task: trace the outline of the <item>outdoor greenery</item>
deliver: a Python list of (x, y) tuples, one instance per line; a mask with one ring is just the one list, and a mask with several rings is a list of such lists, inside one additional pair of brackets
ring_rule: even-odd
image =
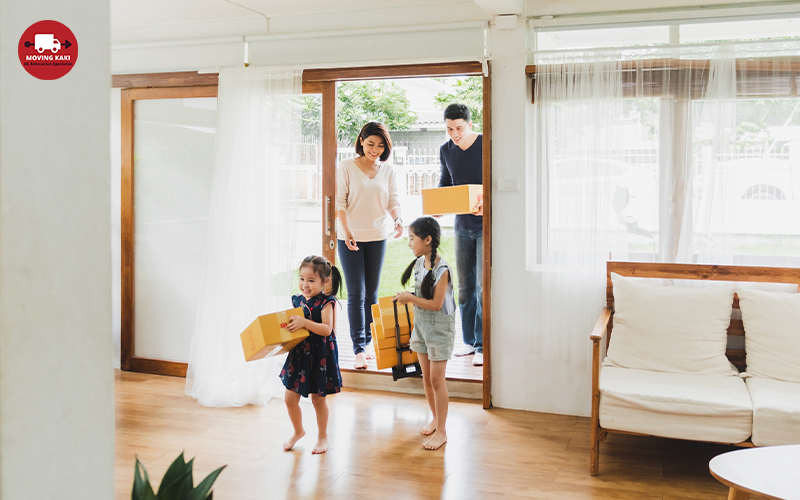
[[(416, 121), (417, 115), (412, 111), (404, 89), (392, 82), (380, 81), (367, 81), (365, 82), (341, 82), (337, 84), (337, 140), (340, 147), (348, 147), (353, 146), (361, 128), (369, 121), (379, 121), (386, 125), (390, 131), (407, 130)], [(315, 96), (301, 96), (297, 98), (302, 106), (302, 132), (304, 136), (318, 136), (321, 129), (321, 100)]]
[[(383, 297), (393, 295), (402, 290), (413, 291), (413, 278), (404, 289), (400, 283), (400, 279), (404, 271), (414, 258), (413, 254), (408, 246), (408, 237), (403, 237), (399, 239), (389, 239), (381, 275), (378, 297)], [(455, 265), (454, 233), (452, 228), (443, 228), (439, 252), (453, 269)], [(294, 271), (295, 277), (292, 287), (292, 294), (299, 294), (298, 277), (298, 271)], [(457, 302), (458, 288), (458, 281), (454, 271), (452, 278), (454, 285), (454, 294)], [(340, 298), (347, 299), (347, 289), (344, 285)]]
[(172, 463), (165, 473), (157, 493), (154, 493), (149, 476), (144, 466), (137, 457), (135, 465), (135, 473), (131, 500), (213, 500), (213, 494), (210, 490), (215, 480), (226, 466), (221, 467), (211, 473), (194, 488), (192, 475), (193, 459), (186, 463), (182, 452)]
[[(452, 92), (440, 92), (435, 98), (435, 104), (443, 110), (450, 104), (455, 103), (461, 103), (468, 106), (472, 115), (473, 130), (481, 133), (483, 121), (482, 115), (483, 107), (483, 83), (481, 76), (460, 77), (452, 85), (453, 89)], [(449, 79), (439, 79), (439, 81), (445, 82)]]

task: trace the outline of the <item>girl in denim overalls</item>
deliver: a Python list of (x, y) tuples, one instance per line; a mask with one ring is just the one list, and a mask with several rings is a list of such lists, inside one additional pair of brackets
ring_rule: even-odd
[(439, 225), (432, 217), (423, 217), (414, 221), (409, 227), (409, 245), (416, 257), (404, 272), (401, 280), (404, 287), (414, 272), (416, 293), (402, 292), (393, 298), (400, 305), (409, 303), (414, 305), (415, 322), (410, 344), (411, 349), (417, 353), (422, 371), (426, 399), (433, 414), (431, 422), (420, 430), (420, 434), (431, 437), (422, 444), (425, 449), (436, 450), (447, 442), (445, 425), (447, 416), (449, 399), (445, 381), (446, 365), (452, 354), (455, 335), (455, 304), (450, 269), (444, 259), (437, 254), (441, 233)]

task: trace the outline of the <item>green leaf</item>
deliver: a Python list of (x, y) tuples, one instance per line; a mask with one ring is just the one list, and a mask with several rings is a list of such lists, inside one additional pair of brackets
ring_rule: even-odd
[(180, 476), (173, 478), (172, 482), (165, 485), (166, 481), (162, 480), (161, 487), (159, 488), (158, 497), (159, 500), (183, 500), (182, 491), (184, 496), (189, 490), (185, 488), (184, 483), (191, 473), (191, 471), (187, 470)]
[(187, 472), (191, 475), (191, 465), (187, 465), (184, 458), (184, 454), (182, 451), (181, 454), (174, 460), (165, 473), (163, 477), (157, 494), (160, 499), (166, 490), (166, 489), (171, 487), (180, 481), (185, 479)]
[(211, 473), (189, 493), (187, 500), (212, 500), (212, 495), (209, 491), (212, 485), (222, 471), (227, 466), (222, 466)]
[[(145, 467), (136, 456), (135, 474), (132, 492), (132, 500), (148, 500), (156, 498), (150, 483), (150, 479)], [(143, 472), (144, 478), (141, 477)], [(140, 464), (141, 466), (141, 474), (140, 471)]]

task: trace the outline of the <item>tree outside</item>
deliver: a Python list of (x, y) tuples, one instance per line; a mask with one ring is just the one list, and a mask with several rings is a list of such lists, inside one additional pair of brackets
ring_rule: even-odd
[(482, 77), (478, 76), (472, 76), (468, 77), (457, 77), (453, 83), (451, 79), (439, 79), (439, 81), (451, 84), (453, 89), (451, 92), (441, 92), (435, 98), (436, 105), (443, 110), (450, 104), (455, 103), (460, 103), (468, 106), (472, 116), (473, 130), (477, 132), (482, 132), (483, 90), (483, 84)]
[[(363, 125), (370, 121), (378, 121), (386, 125), (390, 131), (408, 130), (410, 125), (415, 123), (417, 116), (410, 108), (405, 89), (398, 86), (393, 82), (381, 81), (368, 81), (364, 82), (341, 82), (337, 84), (337, 140), (339, 147), (353, 147)], [(302, 104), (303, 136), (310, 136), (321, 129), (321, 101), (312, 97), (303, 96), (298, 98)]]

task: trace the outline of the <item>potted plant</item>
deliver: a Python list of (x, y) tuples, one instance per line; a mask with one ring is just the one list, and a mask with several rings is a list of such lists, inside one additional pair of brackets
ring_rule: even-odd
[(182, 452), (172, 463), (164, 474), (157, 493), (153, 491), (148, 474), (144, 466), (137, 457), (135, 467), (135, 474), (132, 492), (132, 500), (212, 500), (214, 492), (209, 492), (212, 485), (225, 466), (219, 468), (211, 473), (194, 488), (192, 470), (194, 458), (187, 463)]

